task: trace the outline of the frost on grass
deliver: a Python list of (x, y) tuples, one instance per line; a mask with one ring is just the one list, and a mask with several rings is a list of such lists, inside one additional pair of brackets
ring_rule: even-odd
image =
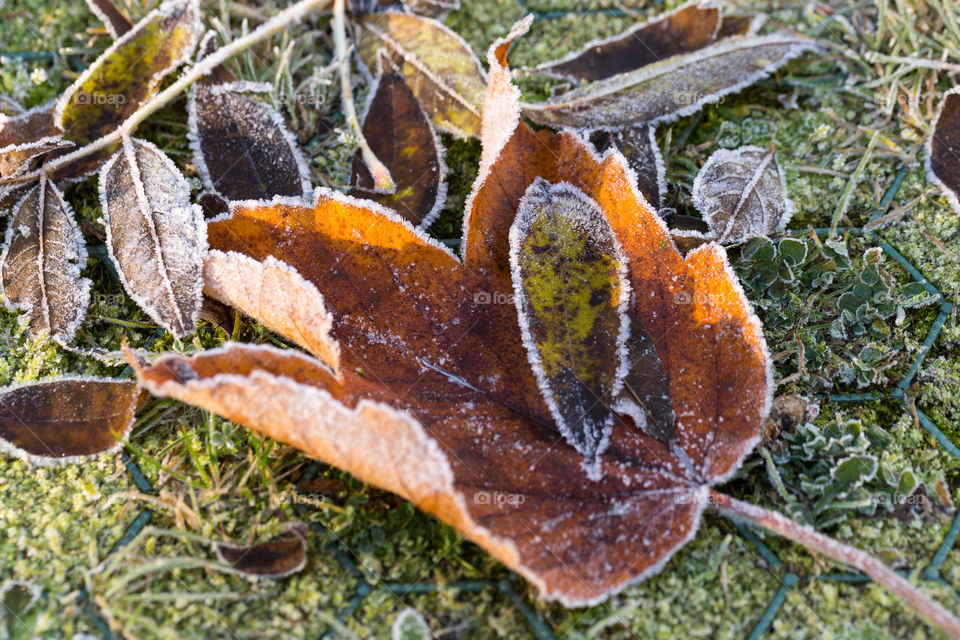
[(947, 92), (942, 101), (927, 148), (927, 167), (930, 180), (942, 186), (954, 210), (960, 215), (960, 85)]
[(622, 386), (626, 366), (624, 345), (629, 325), (625, 309), (631, 292), (626, 279), (626, 262), (611, 229), (596, 203), (570, 184), (553, 185), (539, 178), (526, 190), (510, 232), (510, 260), (518, 317), (530, 364), (559, 431), (592, 465), (606, 445), (614, 418), (609, 408)]
[(546, 125), (593, 129), (616, 129), (645, 122), (650, 124), (673, 120), (694, 112), (728, 94), (737, 92), (773, 72), (789, 60), (815, 47), (813, 40), (787, 35), (772, 35), (759, 37), (737, 37), (728, 39), (691, 53), (677, 56), (627, 72), (587, 84), (543, 103), (524, 105), (524, 113), (535, 122)]
[(215, 545), (215, 551), (219, 560), (244, 576), (252, 578), (282, 578), (298, 572), (305, 567), (307, 559), (306, 526), (294, 524), (288, 527), (285, 533), (272, 540), (247, 546), (239, 546), (229, 543), (220, 543)]
[(783, 173), (776, 160), (774, 150), (748, 146), (734, 150), (720, 149), (711, 156), (696, 177), (692, 191), (692, 201), (709, 226), (711, 238), (723, 243), (740, 243), (755, 237), (767, 236), (788, 222), (792, 213), (792, 205), (787, 195)]
[(136, 381), (82, 377), (56, 379), (0, 389), (0, 451), (42, 465), (81, 461), (90, 456), (115, 450), (126, 436), (134, 421), (139, 397)]
[(384, 50), (395, 66), (400, 69), (408, 85), (438, 128), (459, 137), (480, 136), (481, 109), (486, 91), (486, 77), (477, 58), (466, 42), (458, 35), (437, 21), (414, 15), (395, 12), (385, 12), (366, 16), (360, 21), (361, 29), (356, 45), (358, 54), (371, 75), (378, 73), (380, 51)]
[(206, 230), (201, 207), (190, 203), (190, 186), (170, 159), (151, 143), (125, 138), (122, 147), (103, 167), (100, 174), (100, 196), (107, 234), (107, 247), (124, 287), (134, 300), (156, 321), (180, 339), (195, 331), (202, 299), (202, 263), (206, 250)]
[(674, 11), (658, 16), (653, 20), (635, 25), (626, 31), (611, 38), (589, 42), (579, 51), (573, 53), (561, 60), (538, 65), (532, 72), (577, 80), (595, 81), (621, 73), (625, 73), (670, 57), (695, 51), (707, 45), (714, 39), (721, 24), (720, 6), (704, 3), (690, 3)]
[(363, 134), (375, 155), (388, 169), (397, 188), (391, 193), (377, 193), (374, 189), (374, 181), (359, 150), (355, 155), (352, 166), (352, 196), (372, 199), (392, 209), (415, 225), (426, 228), (436, 219), (446, 200), (446, 166), (443, 159), (443, 150), (430, 122), (413, 93), (389, 61), (383, 61), (383, 67), (388, 70), (380, 77), (364, 117)]
[(86, 264), (87, 252), (81, 232), (74, 219), (70, 205), (52, 182), (42, 177), (40, 183), (34, 187), (14, 206), (0, 259), (4, 299), (8, 308), (25, 310), (23, 318), (34, 334), (45, 333), (63, 342), (70, 342), (88, 307), (91, 281), (80, 274)]
[[(192, 87), (188, 104), (188, 134), (195, 164), (207, 190), (227, 200), (269, 199), (275, 196), (308, 197), (312, 191), (307, 163), (292, 134), (288, 129), (281, 114), (274, 108), (246, 94), (262, 87), (238, 81), (222, 65)], [(212, 38), (204, 42), (212, 46)]]

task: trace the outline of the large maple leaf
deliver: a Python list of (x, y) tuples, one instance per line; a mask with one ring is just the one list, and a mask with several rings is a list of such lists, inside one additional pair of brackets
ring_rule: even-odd
[[(233, 343), (189, 358), (172, 355), (135, 364), (140, 383), (155, 394), (179, 398), (240, 422), (405, 498), (453, 526), (538, 586), (544, 596), (573, 606), (595, 602), (660, 568), (695, 532), (712, 486), (728, 477), (757, 442), (773, 382), (762, 332), (718, 245), (706, 244), (684, 257), (675, 248), (663, 223), (644, 201), (622, 156), (612, 151), (599, 158), (590, 145), (570, 133), (534, 132), (519, 119), (518, 96), (504, 58), (512, 41), (527, 29), (523, 22), (489, 51), (490, 77), (483, 117), (483, 151), (480, 174), (466, 211), (462, 261), (389, 210), (319, 188), (312, 205), (290, 199), (235, 204), (230, 215), (209, 224), (210, 255), (204, 267), (208, 293), (239, 308), (309, 350), (317, 360), (295, 351)], [(560, 433), (530, 364), (513, 299), (509, 234), (522, 198), (537, 178), (577, 190), (598, 205), (626, 260), (633, 325), (653, 342), (676, 420), (670, 437), (650, 435), (626, 415), (616, 417), (591, 468)]]

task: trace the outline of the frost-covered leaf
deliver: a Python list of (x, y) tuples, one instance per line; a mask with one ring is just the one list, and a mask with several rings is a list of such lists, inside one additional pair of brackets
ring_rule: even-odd
[(17, 203), (10, 218), (0, 259), (3, 293), (7, 308), (25, 310), (23, 318), (34, 334), (45, 333), (60, 341), (69, 343), (84, 316), (89, 302), (90, 280), (80, 275), (86, 264), (87, 253), (84, 240), (69, 204), (54, 184), (43, 176), (39, 184), (30, 189)]
[(41, 595), (42, 591), (40, 587), (31, 582), (14, 579), (7, 579), (0, 586), (0, 637), (4, 640), (17, 640), (21, 638), (35, 638), (35, 634), (37, 611), (34, 607)]
[(0, 208), (9, 206), (18, 200), (33, 185), (29, 183), (15, 182), (4, 184), (4, 179), (14, 176), (29, 169), (36, 163), (38, 156), (29, 153), (24, 154), (17, 149), (36, 149), (61, 138), (61, 132), (53, 123), (53, 102), (29, 110), (12, 117), (0, 120)]
[(394, 193), (377, 193), (374, 189), (374, 181), (358, 150), (352, 165), (351, 195), (374, 200), (394, 210), (415, 225), (426, 228), (435, 220), (446, 200), (446, 168), (442, 155), (442, 148), (429, 120), (416, 98), (399, 73), (389, 72), (380, 77), (364, 119), (363, 134), (377, 158), (387, 167), (396, 186)]
[(190, 186), (170, 159), (151, 143), (139, 140), (125, 139), (121, 147), (102, 168), (99, 178), (100, 196), (107, 234), (107, 249), (126, 291), (154, 320), (179, 338), (195, 332), (202, 297), (202, 261), (206, 251), (206, 229), (201, 207), (190, 203)]
[(421, 614), (413, 608), (407, 608), (398, 613), (391, 627), (391, 634), (392, 640), (429, 640), (432, 636), (429, 627)]
[[(168, 0), (157, 9), (149, 13), (129, 31), (119, 38), (85, 70), (57, 101), (54, 113), (54, 124), (62, 131), (65, 138), (80, 145), (89, 143), (112, 131), (157, 92), (163, 79), (190, 57), (200, 34), (200, 13), (197, 0)], [(57, 171), (57, 178), (74, 178), (93, 171), (111, 152), (105, 151), (82, 159)]]
[(360, 35), (357, 42), (357, 52), (371, 74), (379, 73), (379, 51), (384, 50), (404, 77), (408, 85), (438, 128), (461, 137), (480, 136), (480, 112), (486, 89), (486, 78), (478, 60), (466, 42), (458, 35), (437, 21), (416, 15), (392, 12), (370, 14), (361, 20)]
[(0, 389), (0, 451), (42, 465), (80, 461), (87, 457), (117, 449), (128, 433), (134, 421), (139, 397), (136, 381), (82, 377), (78, 378), (62, 378), (14, 386)]
[(566, 126), (589, 129), (616, 129), (641, 123), (655, 123), (672, 120), (694, 112), (706, 104), (715, 102), (725, 95), (737, 92), (771, 73), (788, 61), (815, 47), (813, 40), (790, 35), (770, 35), (729, 38), (691, 53), (676, 56), (576, 88), (544, 103), (524, 104), (524, 113), (537, 123), (554, 126)]
[(928, 174), (932, 182), (941, 185), (955, 211), (960, 215), (960, 85), (947, 92), (941, 103), (939, 112), (933, 126), (933, 133), (927, 145), (927, 162)]
[(555, 423), (569, 444), (581, 452), (591, 466), (606, 445), (614, 418), (610, 407), (621, 388), (626, 370), (625, 344), (629, 323), (625, 308), (630, 294), (624, 258), (608, 222), (597, 205), (579, 190), (566, 182), (555, 186), (539, 178), (526, 190), (510, 232), (510, 259), (518, 317), (529, 360)]
[(692, 201), (710, 228), (710, 237), (722, 243), (739, 243), (755, 237), (766, 236), (789, 221), (792, 213), (792, 205), (787, 195), (782, 171), (777, 163), (773, 149), (764, 149), (754, 146), (746, 146), (734, 150), (720, 149), (711, 156), (696, 177), (692, 191)]
[(590, 139), (601, 152), (612, 146), (619, 150), (625, 157), (636, 176), (638, 187), (646, 200), (660, 214), (662, 199), (666, 194), (666, 172), (662, 154), (655, 138), (656, 126), (648, 125), (640, 125), (633, 127), (627, 127), (617, 131), (601, 131), (593, 134)]
[(309, 169), (292, 133), (288, 130), (281, 114), (270, 106), (248, 94), (249, 83), (238, 82), (226, 68), (221, 66), (192, 87), (188, 103), (189, 138), (195, 166), (207, 189), (227, 200), (269, 199), (275, 196), (309, 197), (311, 192)]
[(406, 10), (410, 12), (438, 20), (443, 20), (450, 11), (454, 11), (460, 8), (461, 4), (460, 0), (403, 0), (403, 5)]
[(279, 578), (291, 575), (303, 569), (307, 560), (307, 550), (303, 526), (291, 525), (285, 533), (269, 541), (247, 546), (239, 546), (229, 543), (222, 543), (215, 545), (215, 551), (219, 560), (238, 572), (254, 578)]
[(129, 20), (111, 0), (86, 0), (87, 4), (91, 11), (102, 22), (111, 36), (116, 39), (131, 30), (133, 26)]
[(675, 436), (676, 426), (675, 422), (676, 418), (670, 395), (669, 381), (663, 369), (657, 350), (656, 344), (644, 326), (635, 316), (631, 315), (628, 335), (626, 345), (627, 370), (622, 387), (612, 406), (614, 411), (631, 417), (636, 425), (650, 435), (665, 443), (671, 442)]
[[(618, 154), (597, 157), (590, 146), (571, 134), (534, 133), (522, 122), (504, 61), (508, 47), (529, 23), (521, 23), (491, 50), (490, 100), (485, 110), (483, 163), (468, 213), (464, 262), (390, 211), (320, 188), (312, 207), (286, 201), (234, 204), (231, 215), (209, 224), (210, 241), (215, 251), (237, 253), (264, 265), (277, 260), (321, 294), (332, 323), (316, 322), (311, 349), (323, 362), (292, 350), (232, 343), (188, 358), (169, 354), (150, 364), (132, 359), (141, 384), (156, 394), (180, 398), (249, 426), (409, 500), (452, 525), (527, 578), (547, 597), (575, 606), (595, 602), (658, 569), (695, 531), (711, 485), (730, 475), (757, 440), (768, 407), (769, 365), (760, 328), (724, 259), (723, 249), (711, 244), (684, 259), (673, 246), (663, 223), (646, 207)], [(607, 446), (588, 475), (581, 453), (564, 442), (529, 365), (513, 299), (508, 236), (521, 198), (538, 176), (555, 184), (567, 182), (595, 202), (625, 255), (631, 291), (629, 311), (644, 327), (655, 349), (676, 416), (676, 433), (669, 445), (638, 427), (629, 416), (615, 416)], [(212, 272), (207, 274), (207, 290), (239, 291), (237, 276), (223, 282)], [(243, 310), (256, 317), (271, 291), (263, 288)]]
[(7, 177), (23, 174), (34, 166), (36, 159), (55, 149), (73, 146), (72, 142), (63, 140), (61, 136), (49, 136), (32, 142), (7, 146), (0, 148), (0, 176)]
[(594, 81), (634, 70), (674, 56), (692, 52), (704, 47), (714, 39), (721, 22), (719, 6), (704, 3), (686, 5), (674, 11), (658, 16), (651, 21), (639, 24), (614, 37), (590, 42), (579, 51), (571, 54), (561, 60), (540, 65), (530, 72), (579, 80)]

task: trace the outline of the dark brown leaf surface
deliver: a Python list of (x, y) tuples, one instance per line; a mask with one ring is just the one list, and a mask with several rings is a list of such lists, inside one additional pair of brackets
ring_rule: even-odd
[(305, 566), (307, 558), (307, 549), (303, 531), (299, 528), (291, 527), (289, 532), (269, 541), (247, 546), (239, 546), (227, 543), (222, 543), (215, 546), (216, 553), (219, 559), (236, 571), (257, 578), (280, 578), (299, 572)]
[(139, 396), (136, 381), (90, 378), (63, 378), (0, 389), (0, 450), (41, 465), (78, 461), (90, 456), (116, 449), (126, 436), (134, 421)]
[(960, 87), (955, 87), (946, 93), (941, 104), (939, 113), (934, 124), (934, 130), (928, 145), (928, 171), (932, 180), (942, 186), (955, 211), (960, 215)]
[(408, 88), (402, 76), (396, 72), (388, 72), (379, 78), (376, 90), (364, 119), (363, 134), (377, 158), (387, 167), (396, 186), (394, 193), (377, 193), (374, 189), (374, 181), (358, 150), (352, 165), (352, 189), (350, 193), (355, 197), (370, 199), (392, 209), (414, 225), (426, 228), (434, 221), (442, 208), (446, 198), (446, 167), (443, 161), (442, 150), (429, 120), (412, 91)]

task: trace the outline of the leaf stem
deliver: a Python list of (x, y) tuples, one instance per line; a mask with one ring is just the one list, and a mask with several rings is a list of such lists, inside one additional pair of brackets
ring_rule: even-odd
[(860, 570), (878, 583), (884, 586), (903, 601), (953, 638), (960, 639), (960, 621), (940, 605), (926, 596), (916, 587), (895, 572), (878, 559), (863, 551), (839, 542), (777, 512), (735, 499), (711, 489), (709, 502), (714, 509), (727, 517), (757, 525), (805, 547), (812, 552), (821, 554)]
[(190, 85), (233, 56), (269, 37), (293, 23), (303, 19), (308, 13), (326, 6), (332, 0), (302, 0), (275, 15), (252, 32), (226, 45), (200, 61), (184, 73), (169, 87), (146, 102), (132, 114), (114, 131), (70, 153), (46, 163), (41, 169), (14, 177), (0, 182), (22, 182), (37, 179), (43, 173), (52, 174), (56, 169), (120, 142), (124, 136), (131, 136), (136, 127), (152, 114), (170, 102), (187, 89)]
[(396, 187), (388, 169), (376, 156), (367, 142), (362, 132), (353, 98), (350, 77), (350, 65), (346, 37), (345, 10), (345, 0), (334, 0), (333, 17), (332, 24), (336, 58), (338, 62), (341, 87), (341, 99), (345, 118), (359, 146), (363, 160), (374, 180), (374, 188), (377, 192), (392, 193)]

